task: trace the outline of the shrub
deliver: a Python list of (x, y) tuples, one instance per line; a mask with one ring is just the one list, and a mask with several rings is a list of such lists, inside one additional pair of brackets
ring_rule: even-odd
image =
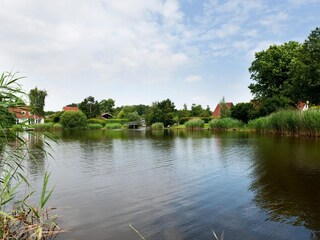
[(197, 118), (199, 119), (194, 118), (196, 119), (192, 119), (185, 123), (186, 128), (192, 129), (196, 129), (203, 128), (204, 126), (204, 122), (205, 124), (204, 120)]
[(219, 119), (214, 119), (209, 122), (209, 126), (211, 129), (218, 130), (225, 130), (233, 128), (238, 128), (243, 126), (243, 123), (239, 120), (231, 118), (221, 118)]
[(164, 124), (161, 122), (155, 122), (157, 123), (153, 123), (151, 126), (151, 129), (164, 129)]
[[(180, 124), (184, 124), (189, 121), (195, 118), (196, 117), (182, 117), (179, 122)], [(212, 120), (212, 117), (197, 117), (197, 119), (201, 119), (202, 120), (206, 123), (207, 123), (211, 122), (209, 121)]]
[(123, 126), (119, 123), (109, 123), (105, 125), (105, 129), (121, 129), (122, 127)]
[(71, 111), (69, 112), (65, 112), (61, 115), (60, 120), (61, 125), (65, 128), (82, 128), (86, 126), (86, 121), (87, 119), (84, 113), (81, 111), (71, 112)]
[(104, 126), (106, 123), (106, 121), (101, 119), (96, 118), (92, 118), (87, 120), (87, 124), (101, 124), (99, 125)]
[(100, 124), (90, 123), (88, 125), (87, 123), (87, 128), (90, 129), (100, 129), (104, 127)]
[(129, 119), (107, 119), (105, 120), (106, 124), (117, 123), (122, 124), (120, 125), (130, 122)]

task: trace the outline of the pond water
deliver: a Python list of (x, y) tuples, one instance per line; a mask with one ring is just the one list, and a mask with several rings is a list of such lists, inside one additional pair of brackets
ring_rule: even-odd
[(74, 239), (83, 240), (92, 239), (96, 240), (109, 239), (118, 240), (141, 239), (130, 227), (130, 223), (147, 239), (214, 239), (211, 228), (219, 235), (224, 232), (224, 240), (247, 239), (317, 239), (320, 235), (320, 141), (316, 139), (278, 137), (245, 133), (227, 133), (219, 134), (208, 131), (195, 132), (181, 131), (98, 131), (67, 131), (54, 133), (60, 139), (58, 144), (46, 139), (51, 146), (50, 151), (54, 158), (42, 159), (38, 162), (28, 161), (32, 183), (40, 190), (45, 169), (51, 172), (51, 183), (55, 185), (55, 190), (49, 204), (59, 207), (56, 213), (60, 216), (59, 224), (69, 232), (58, 235), (57, 239), (64, 240)]

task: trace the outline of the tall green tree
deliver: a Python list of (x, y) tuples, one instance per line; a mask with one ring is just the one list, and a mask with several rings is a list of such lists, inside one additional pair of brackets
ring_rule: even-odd
[(177, 114), (177, 109), (176, 111), (175, 104), (169, 99), (167, 99), (160, 102), (154, 102), (151, 107), (147, 115), (147, 122), (150, 126), (153, 123), (158, 122), (162, 122), (165, 126), (172, 125), (175, 123), (175, 118)]
[(114, 100), (110, 98), (108, 99), (101, 100), (99, 103), (100, 109), (101, 114), (102, 113), (109, 113), (113, 115), (115, 112), (114, 105), (115, 107), (115, 100)]
[(90, 96), (86, 98), (79, 104), (79, 109), (85, 114), (88, 119), (93, 118), (100, 116), (100, 106), (98, 102), (99, 101), (96, 101), (94, 97)]
[(30, 90), (29, 94), (30, 108), (32, 113), (39, 116), (44, 116), (44, 113), (45, 99), (48, 94), (47, 93), (45, 90), (39, 90), (36, 86), (35, 88)]
[(294, 62), (291, 73), (294, 85), (294, 96), (296, 101), (304, 101), (308, 100), (314, 104), (320, 104), (320, 28), (317, 27), (316, 29), (312, 31), (301, 47), (297, 58)]
[(299, 53), (301, 46), (298, 42), (291, 41), (280, 45), (271, 45), (268, 49), (255, 53), (255, 58), (250, 67), (249, 71), (251, 75), (251, 79), (255, 82), (249, 85), (251, 92), (257, 100), (264, 100), (276, 96), (282, 96), (286, 97), (290, 99), (295, 99), (292, 92), (293, 86), (291, 75), (291, 69), (292, 65), (297, 57)]

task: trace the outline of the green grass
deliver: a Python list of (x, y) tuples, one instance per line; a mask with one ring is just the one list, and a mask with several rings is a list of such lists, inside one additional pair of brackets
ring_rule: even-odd
[(121, 129), (122, 128), (122, 124), (118, 123), (107, 123), (104, 128), (107, 129)]
[(195, 118), (196, 119), (192, 119), (185, 123), (185, 127), (188, 129), (199, 129), (204, 128), (204, 124), (205, 124), (204, 120)]
[(254, 129), (259, 132), (268, 132), (286, 135), (297, 135), (316, 136), (320, 136), (320, 110), (310, 110), (303, 112), (296, 110), (284, 110), (271, 114), (271, 115), (253, 120), (248, 123), (248, 127)]
[(92, 124), (87, 124), (87, 129), (102, 129), (103, 127), (101, 124), (97, 123), (90, 123)]
[(153, 123), (151, 126), (151, 129), (155, 130), (158, 129), (164, 129), (164, 124), (160, 122), (155, 122), (157, 123)]
[(231, 118), (220, 118), (218, 119), (214, 119), (209, 122), (209, 128), (215, 130), (220, 131), (224, 131), (230, 129), (238, 128), (242, 128), (244, 126), (243, 122), (242, 122), (239, 120)]

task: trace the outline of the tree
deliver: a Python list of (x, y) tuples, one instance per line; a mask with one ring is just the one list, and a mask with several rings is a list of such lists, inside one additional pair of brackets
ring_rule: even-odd
[(115, 105), (115, 100), (114, 100), (110, 98), (109, 99), (105, 99), (99, 102), (100, 110), (101, 113), (109, 113), (113, 115), (115, 111), (114, 107)]
[(264, 100), (276, 96), (283, 96), (293, 100), (295, 96), (292, 96), (292, 84), (291, 73), (290, 71), (293, 63), (299, 54), (299, 50), (302, 46), (297, 42), (291, 41), (282, 45), (272, 45), (266, 50), (255, 53), (255, 59), (250, 66), (249, 71), (251, 75), (251, 79), (256, 82), (249, 85), (249, 88), (257, 100)]
[(74, 111), (76, 112), (70, 111), (69, 112), (65, 112), (61, 115), (60, 120), (61, 125), (66, 128), (82, 128), (86, 126), (86, 122), (87, 118), (85, 114), (83, 112), (79, 111)]
[(230, 107), (226, 104), (225, 100), (224, 96), (220, 102), (220, 116), (221, 118), (225, 118), (230, 117)]
[(162, 122), (165, 126), (172, 125), (175, 123), (176, 109), (174, 103), (169, 99), (167, 99), (160, 102), (154, 102), (151, 107), (147, 115), (147, 122), (150, 126), (153, 123), (158, 122)]
[(237, 104), (231, 108), (230, 113), (230, 115), (232, 118), (240, 120), (245, 123), (249, 123), (247, 122), (252, 119), (252, 112), (254, 111), (254, 107), (252, 103), (239, 103)]
[(29, 95), (30, 107), (31, 113), (32, 113), (39, 116), (44, 116), (44, 113), (45, 99), (47, 95), (47, 92), (44, 90), (38, 90), (37, 86), (36, 88), (30, 90)]
[(293, 80), (294, 86), (294, 96), (296, 101), (304, 101), (308, 100), (314, 104), (320, 104), (320, 28), (315, 28), (317, 29), (313, 30), (305, 41), (300, 49), (298, 56), (294, 62), (292, 67), (291, 74)]
[(191, 107), (191, 111), (190, 113), (192, 117), (196, 117), (201, 115), (203, 112), (204, 111), (201, 105), (196, 105), (194, 102)]
[(100, 115), (100, 106), (98, 102), (96, 101), (95, 101), (94, 97), (90, 96), (86, 98), (79, 104), (79, 109), (85, 114), (88, 119), (93, 118), (94, 118)]

